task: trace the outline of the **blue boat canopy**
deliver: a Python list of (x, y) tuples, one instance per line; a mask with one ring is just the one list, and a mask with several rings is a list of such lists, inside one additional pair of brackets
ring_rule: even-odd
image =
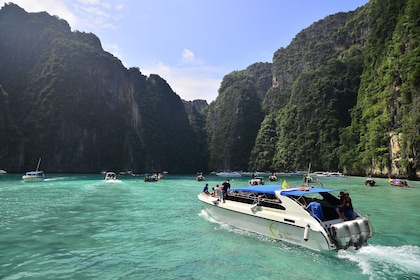
[(249, 192), (258, 193), (273, 194), (278, 190), (282, 191), (280, 195), (289, 196), (300, 196), (310, 194), (330, 192), (333, 192), (334, 190), (322, 188), (300, 187), (293, 188), (289, 189), (282, 189), (282, 185), (261, 185), (257, 186), (253, 186), (238, 188), (234, 188), (229, 191), (236, 191)]
[(29, 171), (31, 172), (26, 172), (26, 175), (39, 175), (44, 173), (41, 171)]
[(296, 188), (298, 189), (293, 189), (287, 190), (289, 189), (284, 189), (281, 194), (281, 195), (288, 196), (300, 196), (310, 194), (320, 193), (333, 192), (334, 190), (322, 188), (301, 187)]

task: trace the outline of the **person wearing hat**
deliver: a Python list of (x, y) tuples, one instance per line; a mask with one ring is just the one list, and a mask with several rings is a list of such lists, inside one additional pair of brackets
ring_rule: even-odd
[(310, 211), (312, 216), (320, 220), (323, 220), (324, 218), (321, 204), (318, 202), (316, 197), (313, 197), (311, 202), (304, 208), (309, 211)]

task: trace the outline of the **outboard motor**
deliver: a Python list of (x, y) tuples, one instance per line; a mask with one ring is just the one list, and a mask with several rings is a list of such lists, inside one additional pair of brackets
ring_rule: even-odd
[(331, 226), (332, 235), (336, 242), (339, 249), (347, 248), (350, 244), (350, 242), (352, 238), (350, 228), (348, 224), (344, 223), (339, 223), (341, 224), (336, 224)]

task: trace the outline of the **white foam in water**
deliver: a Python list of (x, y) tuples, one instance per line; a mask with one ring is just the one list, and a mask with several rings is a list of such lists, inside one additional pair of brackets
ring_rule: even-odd
[(373, 274), (373, 267), (379, 264), (388, 268), (390, 273), (396, 269), (407, 273), (420, 274), (420, 266), (418, 265), (420, 262), (420, 247), (409, 245), (397, 247), (373, 245), (369, 245), (356, 250), (342, 250), (338, 252), (338, 258), (347, 259), (358, 264), (364, 274), (369, 275)]
[(207, 211), (203, 209), (202, 209), (199, 214), (199, 216), (203, 217), (206, 220), (212, 223), (215, 223), (220, 224), (220, 222), (219, 222), (209, 215)]

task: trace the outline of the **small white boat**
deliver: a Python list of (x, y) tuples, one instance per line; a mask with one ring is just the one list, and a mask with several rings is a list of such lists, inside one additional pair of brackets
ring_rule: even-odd
[(368, 187), (374, 186), (376, 183), (376, 181), (369, 175), (370, 176), (366, 177), (365, 181), (365, 185)]
[(115, 172), (106, 172), (104, 180), (105, 179), (107, 181), (113, 181), (117, 180), (117, 177)]
[[(362, 217), (360, 213), (353, 211), (353, 216), (348, 220), (343, 220), (335, 210), (340, 200), (333, 194), (331, 189), (304, 187), (287, 188), (280, 185), (264, 185), (230, 189), (227, 194), (224, 204), (220, 195), (210, 196), (200, 193), (197, 198), (202, 202), (207, 213), (217, 221), (259, 234), (318, 251), (327, 251), (361, 247), (367, 244), (367, 240), (373, 236), (373, 230), (369, 219)], [(310, 214), (304, 207), (315, 196), (321, 205), (324, 218), (321, 220)]]
[(45, 179), (45, 175), (43, 171), (39, 171), (40, 161), (41, 163), (41, 158), (39, 158), (37, 166), (36, 171), (34, 171), (26, 172), (25, 175), (22, 176), (22, 180), (25, 182), (35, 182), (44, 181)]
[(276, 174), (273, 174), (269, 176), (268, 179), (271, 183), (272, 182), (277, 181), (278, 178), (277, 178)]
[(242, 175), (242, 173), (238, 171), (230, 172), (226, 171), (224, 172), (220, 172), (216, 173), (217, 176), (229, 178), (232, 177), (241, 177)]
[(0, 174), (7, 174), (7, 171), (3, 169), (0, 169)]
[(201, 173), (196, 173), (198, 174), (196, 178), (196, 181), (204, 181), (205, 178), (203, 174), (200, 172)]
[(263, 177), (255, 177), (251, 179), (248, 182), (249, 185), (251, 186), (264, 185), (264, 182)]

